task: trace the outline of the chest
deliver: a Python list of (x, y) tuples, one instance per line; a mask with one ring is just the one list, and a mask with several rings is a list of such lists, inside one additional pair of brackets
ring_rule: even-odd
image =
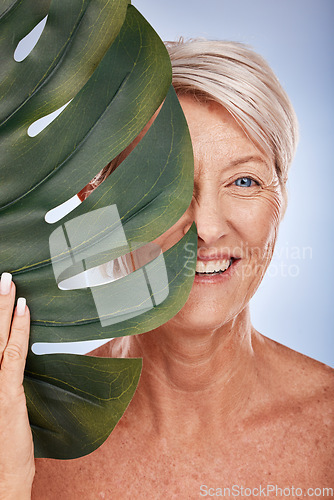
[(73, 461), (38, 461), (33, 499), (67, 500), (114, 499), (185, 499), (200, 498), (220, 489), (234, 487), (255, 488), (261, 485), (272, 484), (282, 486), (289, 484), (302, 487), (309, 487), (310, 475), (315, 468), (315, 457), (310, 451), (310, 447), (305, 447), (299, 435), (281, 431), (279, 437), (272, 428), (269, 433), (264, 428), (262, 433), (251, 432), (224, 436), (223, 430), (220, 440), (203, 439), (193, 446), (180, 442), (179, 446), (170, 446), (167, 439), (141, 439), (135, 436), (126, 436), (122, 433), (112, 434), (103, 446), (93, 454)]

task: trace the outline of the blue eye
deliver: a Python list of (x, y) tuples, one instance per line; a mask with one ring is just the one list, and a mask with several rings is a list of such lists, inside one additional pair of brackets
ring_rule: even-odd
[(257, 184), (254, 180), (248, 177), (241, 177), (243, 178), (238, 178), (234, 183), (236, 186), (241, 187), (249, 187), (253, 186)]

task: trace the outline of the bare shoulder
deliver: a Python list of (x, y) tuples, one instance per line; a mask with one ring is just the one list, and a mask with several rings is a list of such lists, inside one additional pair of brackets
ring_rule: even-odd
[(256, 332), (256, 340), (262, 363), (265, 368), (266, 382), (275, 396), (275, 399), (281, 407), (298, 415), (306, 421), (308, 416), (312, 421), (314, 429), (321, 428), (323, 432), (331, 432), (333, 439), (334, 427), (334, 370), (329, 366), (285, 346)]
[(256, 332), (256, 343), (261, 346), (262, 355), (266, 357), (267, 366), (271, 366), (271, 373), (276, 379), (279, 385), (293, 396), (304, 398), (310, 398), (314, 397), (319, 401), (333, 403), (334, 389), (334, 369), (323, 363), (309, 357), (285, 346)]
[(252, 420), (265, 429), (267, 442), (271, 442), (279, 452), (283, 464), (282, 456), (287, 456), (286, 465), (282, 466), (285, 470), (292, 470), (291, 457), (294, 457), (295, 470), (298, 477), (305, 473), (311, 482), (327, 485), (333, 481), (334, 435), (334, 370), (326, 365), (261, 335), (256, 332), (254, 343), (256, 347), (263, 371), (259, 374), (262, 381), (262, 387), (267, 388), (265, 394), (269, 395), (262, 406), (263, 411), (259, 410)]

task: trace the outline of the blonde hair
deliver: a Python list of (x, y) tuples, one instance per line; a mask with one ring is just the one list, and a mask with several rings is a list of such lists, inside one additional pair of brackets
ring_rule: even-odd
[(178, 95), (191, 93), (200, 98), (211, 99), (221, 104), (225, 109), (229, 111), (243, 129), (250, 139), (254, 140), (266, 153), (274, 159), (279, 180), (285, 184), (288, 171), (294, 156), (298, 139), (298, 124), (295, 112), (287, 95), (277, 78), (265, 60), (243, 43), (224, 41), (212, 41), (200, 38), (185, 41), (181, 38), (178, 42), (165, 42), (171, 59), (173, 75), (173, 85)]

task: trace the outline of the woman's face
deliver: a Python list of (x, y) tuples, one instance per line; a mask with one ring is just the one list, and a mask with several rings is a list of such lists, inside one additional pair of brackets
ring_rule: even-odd
[(198, 233), (198, 248), (196, 274), (193, 286), (187, 302), (180, 312), (170, 322), (174, 324), (181, 324), (191, 329), (202, 330), (218, 328), (233, 318), (244, 309), (257, 288), (271, 259), (283, 208), (283, 195), (273, 161), (251, 142), (237, 123), (222, 106), (214, 102), (200, 102), (189, 96), (180, 96), (180, 102), (189, 126), (194, 152), (194, 192), (191, 204), (187, 211), (178, 222), (157, 241), (162, 247), (167, 241), (169, 247), (180, 239), (195, 220)]

